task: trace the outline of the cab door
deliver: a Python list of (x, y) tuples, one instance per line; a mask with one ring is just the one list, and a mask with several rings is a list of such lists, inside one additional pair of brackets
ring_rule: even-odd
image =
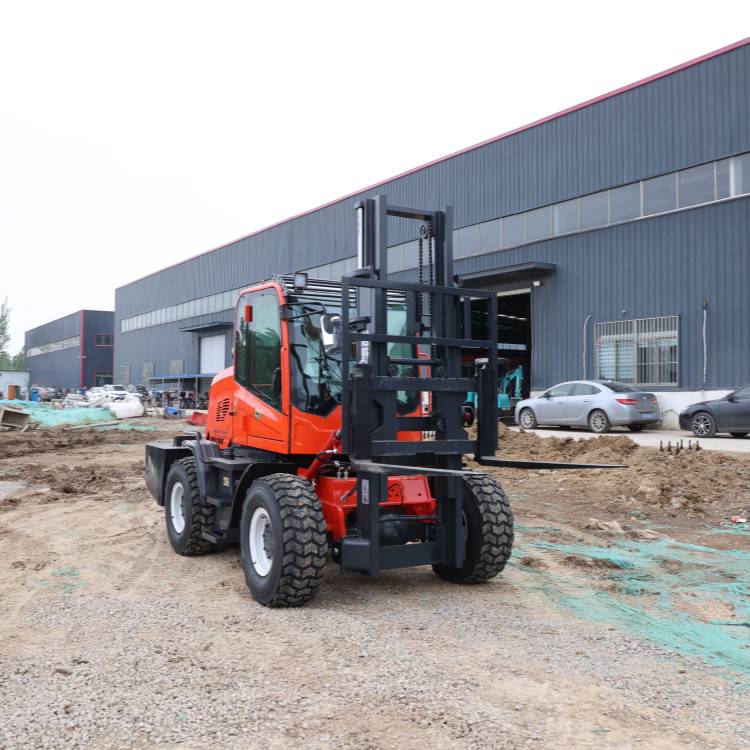
[(234, 348), (236, 389), (235, 387), (233, 443), (286, 454), (288, 447), (288, 404), (283, 403), (282, 362), (286, 357), (286, 346), (282, 338), (282, 328), (280, 312), (280, 297), (274, 285), (242, 294), (237, 307)]

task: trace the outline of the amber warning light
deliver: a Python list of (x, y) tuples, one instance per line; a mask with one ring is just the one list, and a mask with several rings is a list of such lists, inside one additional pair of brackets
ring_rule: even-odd
[(252, 306), (250, 305), (245, 305), (244, 310), (244, 318), (245, 322), (252, 322)]

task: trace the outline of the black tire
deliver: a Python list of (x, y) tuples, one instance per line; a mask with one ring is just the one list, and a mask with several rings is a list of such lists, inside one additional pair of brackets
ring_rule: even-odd
[[(215, 548), (215, 544), (203, 538), (203, 530), (213, 530), (216, 507), (201, 502), (199, 487), (194, 458), (190, 457), (173, 462), (167, 477), (164, 505), (168, 538), (175, 552), (184, 556), (194, 556), (206, 554)], [(181, 512), (184, 525), (180, 531), (176, 526), (177, 522), (173, 514), (172, 495), (177, 484), (182, 488)]]
[(631, 424), (627, 426), (630, 431), (635, 433), (643, 431), (646, 425), (644, 424)]
[(710, 438), (715, 436), (717, 429), (716, 422), (713, 416), (709, 412), (703, 411), (699, 411), (691, 417), (690, 425), (692, 433), (698, 438)]
[(746, 432), (730, 432), (730, 435), (735, 438), (742, 438), (746, 437), (748, 433)]
[(589, 429), (596, 434), (603, 434), (608, 432), (611, 428), (611, 424), (607, 415), (605, 412), (599, 409), (595, 409), (589, 414), (588, 421)]
[[(311, 485), (300, 477), (288, 474), (274, 474), (254, 480), (247, 493), (243, 508), (240, 527), (241, 562), (249, 590), (255, 600), (265, 606), (292, 607), (304, 604), (316, 594), (322, 582), (328, 549), (326, 526), (321, 504)], [(270, 561), (270, 569), (263, 575), (252, 559), (250, 537), (252, 520), (256, 512), (267, 519), (267, 533), (263, 539), (263, 547)]]
[(449, 582), (467, 584), (473, 584), (485, 582), (495, 577), (502, 571), (511, 555), (514, 536), (512, 512), (508, 498), (499, 482), (489, 475), (472, 475), (464, 479), (464, 516), (466, 524), (466, 547), (463, 567), (457, 568), (441, 564), (433, 565), (433, 570), (437, 576)]
[[(519, 414), (519, 425), (526, 429), (535, 429), (539, 425), (532, 409), (528, 407), (524, 407)], [(523, 424), (525, 420), (528, 424)]]

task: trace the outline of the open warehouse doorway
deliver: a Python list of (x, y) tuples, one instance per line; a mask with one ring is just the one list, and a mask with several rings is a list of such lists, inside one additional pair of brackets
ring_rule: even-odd
[[(498, 369), (497, 376), (498, 408), (501, 418), (511, 420), (515, 406), (518, 401), (529, 396), (532, 361), (532, 320), (531, 288), (518, 289), (497, 292), (497, 341)], [(488, 321), (488, 304), (486, 299), (476, 299), (471, 301), (472, 337), (486, 337)], [(467, 351), (462, 362), (465, 375), (470, 375), (486, 361), (487, 352)]]

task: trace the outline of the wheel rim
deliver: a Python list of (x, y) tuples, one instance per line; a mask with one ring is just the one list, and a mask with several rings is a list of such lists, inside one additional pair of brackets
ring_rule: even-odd
[(267, 511), (263, 508), (256, 508), (251, 519), (249, 534), (249, 548), (251, 561), (256, 572), (260, 576), (266, 576), (270, 571), (273, 560), (273, 541), (271, 520)]
[(591, 427), (596, 431), (601, 431), (605, 428), (606, 424), (606, 419), (603, 413), (599, 412), (595, 412), (591, 417)]
[(531, 428), (533, 425), (533, 414), (528, 411), (529, 410), (524, 410), (521, 415), (521, 423), (523, 427), (527, 428)]
[(173, 485), (170, 498), (170, 515), (171, 523), (174, 529), (178, 534), (182, 533), (185, 527), (184, 496), (184, 489), (182, 483), (178, 482)]
[(707, 436), (711, 431), (711, 419), (706, 415), (697, 415), (693, 420), (693, 431), (700, 436)]

